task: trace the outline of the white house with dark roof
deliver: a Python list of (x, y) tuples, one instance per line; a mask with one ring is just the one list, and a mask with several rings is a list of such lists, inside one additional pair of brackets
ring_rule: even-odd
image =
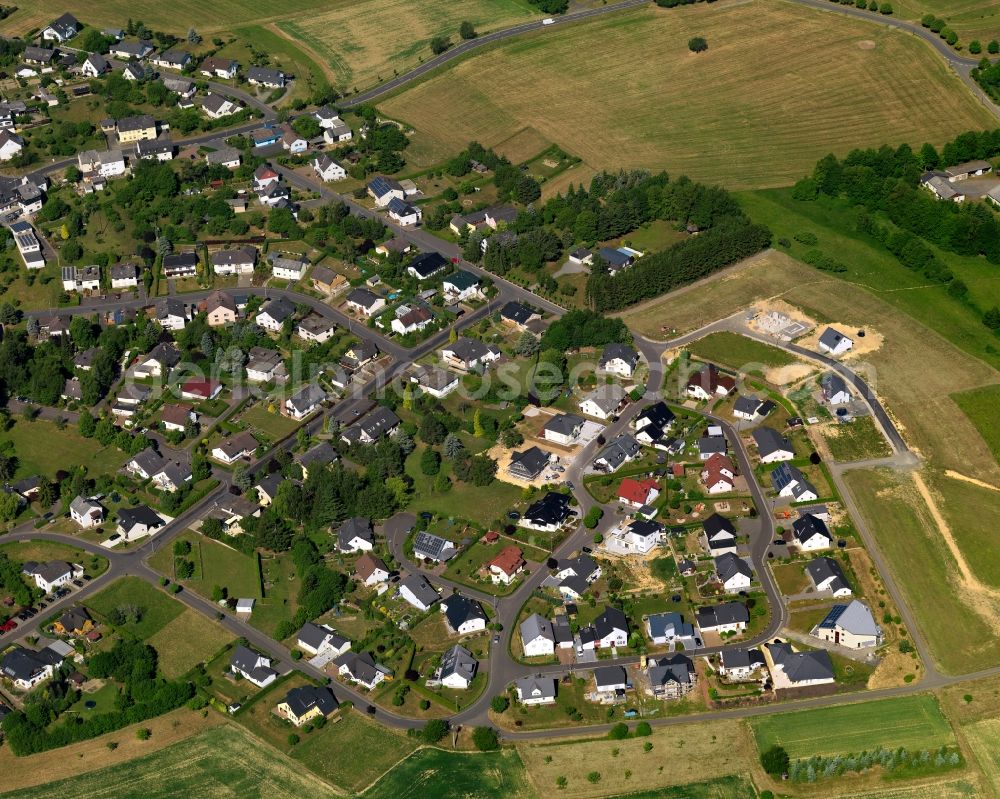
[(235, 249), (226, 249), (217, 251), (211, 254), (210, 260), (214, 273), (220, 275), (231, 275), (252, 274), (257, 260), (257, 249), (252, 246), (246, 246)]
[(701, 543), (710, 554), (716, 557), (726, 553), (737, 553), (737, 530), (730, 520), (716, 513), (702, 520), (702, 528)]
[(515, 687), (519, 701), (524, 705), (528, 706), (554, 704), (556, 700), (556, 682), (553, 677), (524, 677), (515, 681)]
[(770, 427), (761, 426), (754, 429), (751, 434), (757, 447), (759, 456), (763, 463), (772, 463), (792, 460), (795, 455), (793, 447), (789, 439)]
[(351, 649), (351, 641), (338, 633), (327, 625), (319, 625), (308, 621), (298, 632), (296, 643), (297, 647), (311, 655), (325, 655), (331, 659), (339, 656)]
[(386, 669), (376, 663), (370, 654), (366, 652), (359, 654), (352, 652), (348, 652), (338, 657), (334, 662), (338, 668), (338, 674), (347, 679), (370, 690), (374, 689), (379, 684), (386, 679), (388, 673)]
[(747, 589), (751, 586), (753, 571), (748, 562), (734, 553), (725, 553), (714, 558), (714, 566), (716, 575), (724, 590), (728, 593), (736, 593)]
[(345, 303), (349, 309), (370, 317), (384, 309), (386, 306), (386, 300), (365, 288), (355, 288), (346, 296)]
[(791, 498), (793, 502), (813, 501), (819, 498), (818, 492), (798, 468), (788, 463), (782, 463), (770, 473), (771, 485), (780, 497)]
[(453, 542), (440, 536), (425, 532), (418, 532), (415, 536), (413, 542), (413, 552), (415, 557), (432, 561), (436, 563), (448, 561), (456, 554), (457, 550)]
[(766, 662), (762, 652), (758, 648), (744, 649), (736, 649), (728, 647), (721, 651), (719, 673), (734, 682), (751, 680), (762, 668), (766, 666)]
[(479, 277), (470, 271), (460, 269), (443, 279), (442, 288), (446, 299), (453, 301), (461, 301), (476, 298), (482, 296)]
[(98, 501), (92, 499), (78, 496), (70, 503), (70, 514), (73, 521), (83, 529), (91, 529), (99, 525), (104, 521), (105, 515), (104, 509)]
[(831, 557), (818, 557), (808, 563), (804, 569), (817, 592), (830, 592), (834, 597), (839, 598), (851, 596), (853, 592), (839, 563)]
[(444, 346), (441, 351), (442, 360), (447, 364), (466, 371), (484, 370), (500, 359), (501, 353), (499, 349), (475, 339), (460, 336), (455, 342)]
[(775, 688), (804, 687), (835, 683), (835, 672), (828, 653), (823, 650), (815, 650), (796, 652), (788, 643), (777, 641), (765, 645), (765, 649), (773, 662), (772, 677)]
[(440, 600), (440, 596), (423, 574), (412, 574), (399, 584), (399, 596), (413, 606), (422, 611), (429, 610), (434, 603)]
[(604, 348), (599, 363), (599, 370), (608, 373), (628, 378), (632, 377), (639, 359), (639, 353), (630, 346), (617, 343), (608, 343)]
[(535, 446), (521, 452), (513, 452), (506, 470), (512, 477), (529, 482), (537, 478), (549, 463), (550, 457), (548, 453)]
[(464, 635), (485, 631), (488, 619), (480, 603), (461, 594), (455, 593), (441, 601), (441, 610), (449, 627), (454, 634)]
[(585, 421), (582, 417), (572, 414), (563, 414), (552, 415), (543, 427), (543, 439), (567, 447), (574, 445), (581, 434)]
[(476, 675), (478, 668), (478, 662), (471, 652), (457, 643), (442, 655), (439, 677), (441, 684), (445, 687), (458, 690), (468, 689)]
[(824, 401), (831, 405), (845, 404), (851, 401), (852, 396), (845, 380), (839, 375), (832, 372), (828, 372), (821, 377), (820, 384)]
[(829, 548), (833, 546), (833, 538), (825, 523), (820, 519), (810, 514), (806, 514), (793, 522), (793, 533), (794, 541), (802, 551), (815, 551)]
[(698, 626), (702, 632), (714, 632), (718, 633), (731, 632), (740, 632), (746, 629), (749, 619), (749, 613), (744, 603), (732, 601), (710, 606), (702, 607), (695, 612)]
[(320, 179), (326, 182), (333, 182), (343, 180), (347, 178), (347, 173), (345, 169), (326, 154), (321, 153), (313, 160), (312, 165), (315, 172)]
[(344, 521), (338, 529), (337, 538), (337, 545), (340, 552), (349, 553), (362, 551), (369, 552), (374, 548), (374, 538), (371, 523), (366, 517), (353, 517)]
[(545, 618), (536, 613), (525, 619), (519, 626), (519, 631), (525, 657), (551, 656), (555, 654), (555, 645), (556, 641), (551, 622)]
[(232, 673), (240, 676), (261, 689), (277, 680), (278, 674), (271, 666), (271, 659), (243, 645), (236, 645), (230, 660), (230, 669)]
[(821, 335), (818, 341), (818, 347), (821, 352), (834, 356), (840, 355), (848, 351), (854, 347), (854, 341), (839, 331), (831, 327), (827, 327)]
[(327, 399), (327, 394), (318, 384), (309, 384), (287, 399), (284, 404), (285, 415), (297, 420), (302, 420), (319, 410)]
[(32, 561), (28, 561), (22, 564), (22, 573), (32, 579), (37, 587), (47, 594), (83, 574), (82, 567), (60, 561), (55, 561), (39, 563)]

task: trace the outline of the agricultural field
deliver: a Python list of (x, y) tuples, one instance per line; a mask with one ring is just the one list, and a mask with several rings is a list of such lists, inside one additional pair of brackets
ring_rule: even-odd
[(339, 92), (357, 92), (408, 70), (433, 57), (429, 42), (436, 36), (449, 36), (454, 44), (459, 42), (458, 29), (461, 22), (467, 20), (473, 23), (479, 33), (510, 26), (539, 15), (528, 3), (521, 0), (457, 0), (448, 4), (440, 0), (415, 4), (397, 0), (353, 0), (307, 14), (298, 14), (276, 23), (276, 27), (289, 38), (298, 43), (325, 67), (330, 81)]
[[(424, 166), (439, 162), (474, 140), (491, 147), (527, 127), (576, 156), (590, 169), (655, 168), (734, 188), (788, 185), (808, 171), (827, 152), (843, 154), (860, 143), (906, 141), (918, 146), (926, 140), (940, 144), (961, 131), (992, 126), (995, 120), (925, 44), (904, 33), (802, 7), (756, 1), (727, 6), (705, 5), (668, 9), (643, 9), (573, 26), (556, 37), (538, 33), (489, 49), (379, 104), (386, 114), (417, 129), (407, 159)], [(639, 70), (609, 42), (626, 42), (630, 51), (658, 53)], [(707, 39), (710, 48), (697, 56), (688, 51), (687, 41), (696, 34)], [(877, 74), (881, 77), (857, 91), (858, 74)], [(817, 64), (816, 51), (827, 56)]]
[(21, 789), (1, 796), (22, 799), (46, 799), (55, 795), (68, 799), (94, 799), (108, 797), (119, 799), (163, 799), (184, 795), (209, 799), (237, 796), (247, 799), (297, 799), (307, 796), (323, 799), (341, 795), (320, 779), (303, 771), (291, 760), (268, 747), (263, 747), (252, 737), (232, 725), (206, 731), (189, 740), (174, 744), (153, 754), (103, 769), (34, 788)]
[(928, 12), (946, 20), (949, 26), (959, 35), (961, 43), (967, 45), (972, 39), (980, 39), (985, 47), (987, 40), (997, 38), (1000, 27), (1000, 9), (993, 0), (902, 0), (893, 4), (895, 16), (917, 22)]
[(869, 416), (855, 419), (848, 424), (830, 425), (823, 428), (823, 436), (834, 460), (842, 463), (891, 456), (891, 448), (873, 418)]
[[(324, 779), (353, 793), (362, 791), (416, 748), (416, 744), (405, 736), (366, 719), (356, 712), (346, 713), (341, 721), (307, 737), (293, 749), (292, 758)], [(364, 757), (331, 757), (331, 752), (364, 752)]]
[[(1000, 641), (995, 627), (996, 609), (990, 597), (971, 593), (961, 582), (957, 565), (941, 536), (927, 506), (918, 492), (911, 477), (895, 475), (885, 470), (860, 470), (847, 472), (844, 479), (899, 584), (906, 603), (912, 610), (939, 666), (948, 673), (964, 673), (993, 666), (1000, 658)], [(957, 618), (962, 618), (962, 624), (951, 623)]]
[(869, 791), (854, 792), (847, 794), (838, 794), (836, 799), (924, 799), (928, 796), (932, 796), (936, 799), (974, 799), (981, 795), (978, 788), (966, 779), (953, 779), (936, 782), (925, 782), (915, 785), (901, 785)]
[[(645, 791), (656, 797), (655, 789), (746, 773), (756, 757), (747, 727), (740, 721), (726, 720), (714, 722), (653, 729), (653, 735), (612, 742), (606, 739), (522, 743), (517, 746), (532, 782), (543, 794), (555, 786), (557, 777), (567, 776), (568, 792), (575, 797), (595, 797)], [(593, 770), (601, 774), (600, 782), (592, 785), (584, 777)], [(643, 751), (646, 742), (653, 743), (652, 751)], [(683, 793), (677, 795), (690, 796), (698, 794)], [(656, 768), (669, 763), (669, 768)]]
[(18, 462), (16, 477), (21, 477), (38, 475), (53, 479), (59, 470), (68, 470), (75, 466), (85, 466), (91, 476), (116, 472), (126, 461), (128, 457), (114, 446), (103, 446), (95, 439), (83, 438), (72, 425), (61, 430), (52, 422), (40, 419), (30, 421), (18, 419), (12, 427), (0, 436), (0, 440), (8, 440), (13, 443)]
[[(909, 750), (931, 749), (955, 743), (954, 734), (935, 697), (927, 693), (912, 696), (812, 710), (761, 716), (750, 722), (758, 749), (763, 751), (774, 745), (781, 745), (793, 760), (813, 756), (855, 753), (881, 746), (887, 748), (905, 747)], [(878, 724), (870, 723), (877, 717)]]
[(447, 751), (435, 748), (425, 748), (414, 753), (393, 768), (363, 794), (364, 799), (422, 799), (429, 796), (438, 799), (490, 799), (497, 796), (518, 797), (531, 797), (533, 793), (526, 778), (524, 767), (516, 751), (510, 749), (486, 753), (470, 753)]
[[(213, 0), (209, 3), (192, 0), (184, 0), (166, 5), (145, 2), (141, 6), (122, 0), (104, 0), (100, 4), (85, 0), (33, 0), (19, 6), (18, 10), (0, 24), (0, 32), (6, 35), (23, 34), (34, 29), (39, 29), (66, 11), (71, 13), (84, 23), (100, 27), (111, 26), (124, 27), (129, 18), (140, 19), (149, 27), (170, 32), (183, 38), (188, 27), (193, 27), (206, 38), (208, 34), (231, 30), (234, 23), (242, 25), (286, 18), (288, 14), (275, 7), (244, 0)], [(305, 0), (295, 6), (296, 13), (304, 13), (328, 5), (328, 0)]]
[(696, 341), (686, 348), (690, 353), (700, 359), (743, 371), (760, 371), (755, 365), (762, 365), (766, 367), (778, 367), (796, 363), (797, 359), (792, 355), (782, 350), (731, 332), (716, 332)]
[(998, 463), (1000, 463), (1000, 426), (996, 422), (996, 415), (997, 409), (1000, 405), (1000, 385), (990, 385), (979, 388), (954, 394), (951, 397), (978, 431), (989, 447)]
[[(229, 596), (261, 599), (260, 571), (256, 556), (252, 557), (214, 540), (188, 530), (175, 540), (191, 542), (192, 550), (184, 558), (194, 563), (195, 570), (192, 578), (183, 581), (185, 585), (210, 599), (214, 586), (227, 588)], [(158, 571), (173, 579), (175, 561), (172, 546), (163, 548), (150, 559), (151, 565)]]
[(935, 495), (938, 506), (967, 561), (972, 571), (980, 581), (992, 587), (1000, 589), (1000, 549), (997, 545), (997, 534), (996, 521), (1000, 516), (1000, 491), (949, 477), (935, 475), (928, 482)]

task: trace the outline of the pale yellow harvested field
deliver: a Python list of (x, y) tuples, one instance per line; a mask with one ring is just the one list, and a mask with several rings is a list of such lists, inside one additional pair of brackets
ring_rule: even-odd
[[(750, 735), (743, 721), (726, 721), (654, 729), (651, 736), (618, 741), (599, 739), (562, 744), (524, 743), (517, 746), (532, 782), (541, 796), (545, 796), (560, 775), (573, 775), (571, 788), (573, 797), (602, 797), (709, 780), (732, 774), (747, 774), (757, 757)], [(586, 783), (581, 776), (596, 770), (602, 775), (597, 784)], [(648, 741), (654, 745), (648, 754), (642, 747)], [(626, 769), (632, 773), (626, 778)]]
[[(570, 30), (527, 37), (477, 55), (381, 104), (391, 117), (405, 120), (440, 146), (440, 152), (457, 151), (470, 140), (497, 145), (528, 125), (595, 168), (641, 167), (668, 171), (734, 187), (787, 185), (803, 175), (824, 154), (880, 142), (940, 143), (969, 128), (993, 127), (994, 120), (927, 45), (906, 34), (795, 5), (757, 1), (726, 6), (718, 3), (671, 9), (650, 8), (575, 26)], [(686, 44), (694, 34), (706, 37), (710, 50), (695, 56)]]
[(987, 781), (995, 793), (1000, 793), (1000, 719), (993, 718), (984, 720), (962, 728), (971, 749)]
[(433, 0), (429, 2), (414, 3), (407, 0), (350, 0), (350, 2), (328, 3), (308, 14), (294, 13), (276, 25), (294, 39), (305, 43), (334, 72), (336, 88), (348, 91), (361, 90), (406, 71), (433, 57), (430, 44), (432, 38), (441, 35), (448, 36), (454, 44), (460, 41), (458, 30), (462, 21), (471, 21), (480, 33), (513, 25), (540, 14), (524, 0)]

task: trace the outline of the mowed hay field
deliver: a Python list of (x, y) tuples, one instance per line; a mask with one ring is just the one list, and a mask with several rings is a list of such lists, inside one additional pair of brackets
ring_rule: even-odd
[[(906, 34), (796, 5), (757, 1), (728, 5), (718, 3), (671, 9), (645, 9), (522, 38), (471, 58), (380, 104), (381, 111), (416, 128), (408, 158), (432, 163), (455, 153), (472, 140), (494, 146), (528, 126), (582, 159), (589, 168), (659, 168), (732, 187), (788, 185), (800, 177), (827, 152), (842, 154), (859, 145), (885, 142), (942, 143), (964, 129), (992, 127), (996, 122), (927, 45)], [(696, 34), (706, 37), (710, 50), (695, 56), (686, 44)]]
[(24, 789), (0, 796), (22, 799), (46, 799), (57, 796), (67, 799), (164, 799), (181, 796), (215, 799), (238, 797), (242, 799), (301, 799), (304, 795), (314, 799), (324, 799), (341, 795), (318, 778), (304, 771), (294, 762), (233, 726), (223, 726), (207, 731), (148, 756), (97, 771), (30, 789)]
[(781, 745), (792, 759), (855, 753), (881, 746), (888, 749), (904, 747), (912, 751), (935, 748), (955, 743), (955, 736), (935, 697), (930, 694), (913, 696), (790, 713), (761, 716), (751, 722), (758, 749), (764, 751), (774, 745)]
[(454, 44), (459, 42), (458, 29), (461, 22), (467, 20), (473, 23), (480, 34), (526, 21), (540, 14), (525, 0), (432, 0), (415, 4), (404, 0), (351, 0), (347, 2), (328, 3), (309, 14), (297, 14), (276, 23), (278, 28), (291, 38), (309, 48), (316, 57), (332, 70), (333, 83), (339, 91), (362, 90), (415, 67), (434, 56), (429, 43), (434, 36), (449, 36)]
[(232, 640), (232, 636), (222, 627), (194, 610), (186, 609), (182, 614), (168, 623), (156, 633), (146, 640), (157, 651), (160, 670), (169, 679), (180, 677), (198, 664), (207, 662)]
[(1000, 529), (997, 524), (1000, 514), (1000, 491), (937, 473), (927, 475), (929, 486), (934, 494), (937, 505), (951, 530), (973, 573), (980, 581), (994, 588), (1000, 589)]
[[(747, 726), (741, 721), (721, 720), (717, 722), (655, 728), (651, 736), (618, 741), (605, 739), (522, 743), (517, 747), (533, 784), (541, 795), (546, 795), (556, 783), (557, 777), (563, 775), (569, 779), (568, 793), (574, 797), (596, 797), (646, 791), (748, 772), (757, 759)], [(592, 771), (600, 772), (601, 776), (599, 783), (589, 783), (584, 776)], [(643, 750), (645, 742), (653, 743), (653, 749), (648, 753)], [(661, 771), (656, 766), (670, 764)]]

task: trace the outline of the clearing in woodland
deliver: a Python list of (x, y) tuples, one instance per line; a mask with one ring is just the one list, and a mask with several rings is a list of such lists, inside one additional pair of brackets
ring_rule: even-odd
[[(482, 52), (379, 104), (386, 114), (416, 128), (407, 160), (426, 167), (457, 152), (474, 140), (492, 147), (528, 126), (596, 169), (642, 168), (667, 171), (733, 188), (787, 185), (801, 177), (826, 153), (844, 154), (858, 145), (888, 141), (941, 144), (966, 129), (993, 127), (995, 120), (928, 45), (908, 34), (792, 4), (751, 1), (725, 5), (717, 3), (670, 9), (648, 8), (519, 38)], [(688, 50), (687, 41), (695, 35), (706, 38), (710, 49), (697, 55)], [(639, 70), (622, 52), (655, 53)], [(877, 79), (858, 84), (858, 75), (877, 75)], [(870, 50), (858, 45), (863, 41), (875, 42)]]

